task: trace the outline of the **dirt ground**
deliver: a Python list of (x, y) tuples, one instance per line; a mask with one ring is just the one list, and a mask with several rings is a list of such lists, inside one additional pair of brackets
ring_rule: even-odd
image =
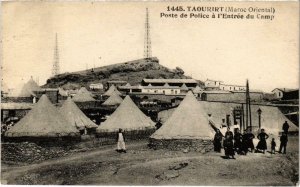
[(236, 159), (222, 159), (223, 154), (214, 152), (203, 154), (192, 152), (185, 153), (181, 151), (153, 150), (147, 149), (147, 141), (135, 142), (127, 145), (128, 153), (119, 153), (114, 150), (116, 146), (106, 146), (89, 151), (68, 156), (45, 161), (37, 164), (23, 165), (12, 165), (2, 162), (1, 173), (1, 180), (2, 184), (43, 184), (100, 185), (205, 185), (295, 185), (299, 177), (299, 148), (298, 137), (289, 137), (288, 152), (286, 155), (276, 153), (275, 155), (258, 153), (251, 153), (246, 156), (236, 155)]

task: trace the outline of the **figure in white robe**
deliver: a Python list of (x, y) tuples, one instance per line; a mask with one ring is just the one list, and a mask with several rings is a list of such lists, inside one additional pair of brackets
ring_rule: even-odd
[(122, 131), (122, 129), (119, 129), (118, 137), (117, 142), (117, 150), (118, 152), (122, 152), (126, 153), (125, 141)]

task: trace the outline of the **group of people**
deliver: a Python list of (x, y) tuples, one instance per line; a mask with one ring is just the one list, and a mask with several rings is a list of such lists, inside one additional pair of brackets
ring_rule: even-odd
[[(235, 153), (242, 155), (247, 155), (248, 151), (255, 152), (253, 151), (265, 153), (267, 149), (267, 144), (266, 140), (270, 137), (269, 136), (265, 131), (264, 129), (261, 129), (261, 132), (256, 136), (259, 140), (258, 144), (257, 145), (255, 150), (253, 140), (255, 137), (250, 128), (247, 128), (243, 134), (240, 132), (239, 128), (234, 128), (234, 133), (233, 133), (228, 126), (227, 130), (224, 135), (223, 135), (219, 129), (216, 130), (216, 133), (213, 141), (214, 143), (214, 151), (219, 152), (221, 152), (222, 144), (225, 152), (225, 158), (231, 158), (235, 159), (234, 154), (235, 156)], [(280, 138), (280, 144), (279, 153), (282, 153), (282, 149), (284, 154), (286, 154), (286, 148), (288, 140), (288, 132), (289, 126), (286, 120), (282, 128), (283, 132)], [(274, 138), (272, 138), (271, 145), (271, 154), (275, 154), (276, 143)]]

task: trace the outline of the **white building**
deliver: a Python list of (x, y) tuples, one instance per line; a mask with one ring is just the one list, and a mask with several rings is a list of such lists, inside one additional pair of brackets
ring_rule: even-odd
[(223, 82), (224, 81), (220, 81), (207, 79), (204, 83), (205, 83), (205, 89), (208, 90), (220, 90), (220, 86)]
[(244, 91), (246, 90), (246, 86), (235, 85), (221, 84), (220, 85), (220, 90), (231, 91)]
[(246, 90), (246, 86), (235, 85), (225, 84), (224, 85), (223, 81), (220, 81), (207, 79), (205, 82), (205, 90), (209, 90), (214, 91), (214, 90), (231, 91), (244, 91)]
[(90, 90), (100, 90), (104, 89), (104, 87), (102, 83), (93, 83), (89, 85)]
[(172, 95), (178, 95), (182, 92), (180, 92), (180, 87), (176, 86), (169, 86), (167, 83), (163, 86), (153, 86), (150, 84), (147, 86), (142, 86), (142, 91), (140, 92), (147, 94), (155, 94)]

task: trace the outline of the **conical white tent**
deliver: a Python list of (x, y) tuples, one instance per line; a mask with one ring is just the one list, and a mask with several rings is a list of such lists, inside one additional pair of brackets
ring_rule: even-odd
[(104, 132), (117, 132), (120, 128), (126, 131), (137, 130), (155, 129), (155, 123), (140, 110), (134, 103), (129, 96), (126, 96), (126, 97), (121, 104), (112, 115), (97, 128), (97, 133)]
[(86, 89), (85, 87), (82, 87), (78, 92), (72, 99), (74, 100), (72, 101), (79, 102), (84, 102), (95, 101), (95, 99), (93, 98), (91, 93), (87, 90)]
[(63, 104), (61, 108), (59, 110), (60, 112), (71, 125), (74, 126), (80, 130), (82, 130), (85, 128), (97, 128), (98, 126), (87, 117), (77, 106), (72, 100), (71, 98), (68, 98)]
[(53, 137), (74, 136), (79, 136), (79, 132), (74, 126), (70, 125), (49, 100), (46, 95), (42, 95), (42, 96), (38, 102), (31, 111), (14, 126), (5, 133), (5, 136), (10, 137)]
[(86, 89), (85, 87), (81, 87), (78, 92), (79, 93), (85, 93), (83, 94), (87, 93), (90, 94), (91, 97), (93, 97), (93, 94)]
[(214, 135), (214, 131), (211, 127), (206, 113), (203, 107), (199, 103), (194, 96), (190, 90), (184, 99), (178, 107), (172, 114), (168, 120), (164, 123), (162, 127), (155, 132), (150, 138), (157, 139), (196, 139), (211, 140)]
[(35, 96), (34, 91), (40, 91), (41, 89), (35, 81), (31, 78), (26, 84), (24, 84), (19, 94), (18, 93), (18, 97), (26, 97)]
[(113, 84), (103, 95), (106, 96), (111, 96), (113, 92), (115, 92), (119, 95), (122, 95)]
[(112, 94), (102, 105), (108, 106), (112, 106), (121, 104), (123, 100), (118, 94), (115, 90)]

